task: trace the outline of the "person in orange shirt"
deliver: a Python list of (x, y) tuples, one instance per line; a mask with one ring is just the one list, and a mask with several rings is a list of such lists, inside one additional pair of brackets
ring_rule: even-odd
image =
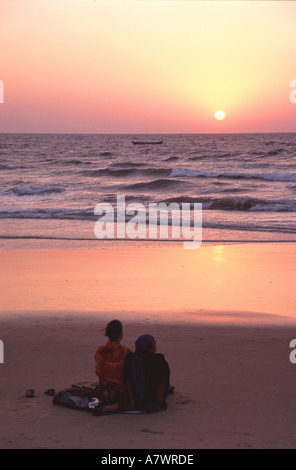
[(121, 344), (121, 341), (123, 337), (123, 330), (121, 322), (118, 320), (113, 320), (107, 324), (105, 334), (109, 340), (108, 342), (97, 349), (94, 357), (95, 359), (95, 370), (96, 374), (99, 378), (98, 391), (104, 403), (115, 403), (121, 399), (125, 391), (123, 375), (124, 360), (127, 353), (132, 352), (131, 349)]

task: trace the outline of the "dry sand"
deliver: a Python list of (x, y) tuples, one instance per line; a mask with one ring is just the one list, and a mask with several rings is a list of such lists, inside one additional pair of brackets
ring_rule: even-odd
[[(280, 327), (263, 327), (161, 324), (153, 326), (150, 322), (126, 323), (124, 343), (132, 347), (134, 338), (147, 331), (156, 336), (159, 351), (164, 352), (171, 368), (171, 381), (175, 388), (175, 394), (168, 397), (168, 411), (149, 415), (114, 415), (95, 417), (88, 413), (55, 406), (44, 392), (48, 388), (63, 389), (74, 382), (95, 380), (93, 356), (96, 347), (104, 341), (102, 329), (105, 323), (92, 317), (67, 316), (54, 318), (18, 317), (1, 322), (1, 331), (5, 347), (5, 363), (0, 365), (1, 411), (0, 448), (69, 448), (128, 449), (145, 448), (149, 449), (250, 448), (294, 448), (296, 444), (296, 433), (294, 418), (296, 411), (295, 388), (296, 366), (289, 362), (289, 344), (294, 335), (290, 328)], [(27, 388), (36, 389), (36, 398), (25, 398), (24, 394)]]

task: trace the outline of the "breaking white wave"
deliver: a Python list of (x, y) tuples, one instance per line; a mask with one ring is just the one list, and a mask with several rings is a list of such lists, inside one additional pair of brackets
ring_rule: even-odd
[(194, 169), (179, 167), (181, 168), (174, 168), (171, 172), (169, 176), (172, 177), (193, 177), (216, 178), (244, 179), (260, 179), (268, 181), (291, 182), (296, 182), (296, 173), (253, 173), (239, 172), (217, 171), (202, 171)]

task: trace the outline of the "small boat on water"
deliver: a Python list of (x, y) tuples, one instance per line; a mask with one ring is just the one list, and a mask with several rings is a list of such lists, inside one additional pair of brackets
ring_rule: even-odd
[(163, 142), (163, 140), (157, 141), (134, 141), (133, 139), (133, 144), (136, 145), (149, 145), (162, 144)]

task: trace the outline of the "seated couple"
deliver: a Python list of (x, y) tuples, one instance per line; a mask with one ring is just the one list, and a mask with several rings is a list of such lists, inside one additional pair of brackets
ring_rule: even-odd
[(96, 373), (99, 378), (98, 391), (104, 403), (119, 402), (121, 408), (129, 410), (142, 410), (150, 412), (165, 410), (167, 406), (166, 403), (166, 397), (171, 391), (169, 383), (170, 370), (167, 362), (162, 354), (156, 353), (156, 342), (153, 336), (146, 334), (139, 337), (135, 343), (135, 351), (133, 352), (127, 347), (121, 344), (123, 334), (122, 323), (118, 320), (114, 320), (107, 324), (105, 335), (110, 339), (107, 343), (99, 347), (95, 353)]

